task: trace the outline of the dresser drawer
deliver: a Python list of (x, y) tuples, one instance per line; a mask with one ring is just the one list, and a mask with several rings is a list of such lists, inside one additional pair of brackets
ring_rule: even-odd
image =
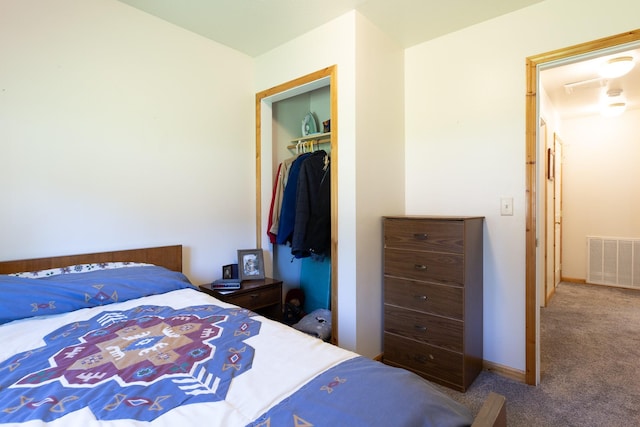
[(387, 248), (384, 254), (384, 273), (388, 275), (398, 277), (410, 279), (432, 281), (443, 283), (460, 285), (464, 285), (464, 256), (461, 254), (457, 254), (430, 252), (414, 252)]
[(384, 278), (384, 363), (411, 370), (430, 380), (463, 392), (468, 388), (482, 369), (483, 349), (483, 217), (471, 216), (387, 216), (383, 218), (384, 238)]
[(388, 277), (384, 277), (384, 300), (385, 304), (393, 305), (453, 318), (463, 320), (463, 308), (464, 288), (453, 286), (448, 286)]
[(391, 334), (384, 333), (384, 362), (410, 369), (421, 375), (431, 379), (440, 379), (456, 385), (461, 385), (463, 382), (463, 357), (461, 353), (453, 352), (431, 346), (427, 344), (417, 343), (414, 341)]
[(385, 247), (412, 250), (445, 252), (456, 253), (463, 253), (464, 247), (464, 223), (461, 221), (441, 221), (425, 219), (405, 220), (401, 219), (387, 218), (384, 222)]
[(280, 303), (281, 293), (280, 289), (276, 287), (275, 288), (255, 290), (237, 295), (232, 295), (232, 294), (225, 296), (224, 301), (233, 304), (246, 308), (250, 310), (254, 310), (271, 305)]
[(384, 305), (384, 328), (385, 332), (403, 336), (419, 342), (425, 343), (455, 351), (463, 352), (463, 327), (464, 323), (462, 321), (441, 317), (388, 305)]

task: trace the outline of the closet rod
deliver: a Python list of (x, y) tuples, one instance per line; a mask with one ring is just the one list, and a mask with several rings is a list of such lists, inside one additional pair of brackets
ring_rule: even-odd
[(309, 143), (313, 145), (317, 145), (321, 144), (330, 143), (331, 141), (331, 133), (330, 132), (326, 133), (320, 133), (306, 136), (291, 140), (295, 144), (286, 146), (289, 149), (294, 149), (298, 147), (298, 143), (302, 142)]

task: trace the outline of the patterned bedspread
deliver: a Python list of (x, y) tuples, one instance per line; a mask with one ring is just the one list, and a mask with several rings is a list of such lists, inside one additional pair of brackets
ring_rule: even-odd
[[(56, 426), (99, 425), (108, 421), (110, 426), (174, 425), (194, 425), (203, 423), (213, 426), (429, 426), (463, 426), (471, 423), (470, 413), (417, 376), (364, 358), (237, 307), (222, 302), (181, 284), (175, 284), (176, 289), (142, 297), (77, 309), (66, 313), (17, 319), (0, 326), (0, 423)], [(74, 277), (73, 281), (81, 294), (84, 286)], [(90, 284), (98, 284), (94, 276)]]
[(16, 421), (40, 420), (48, 422), (87, 406), (98, 420), (133, 419), (149, 421), (180, 405), (224, 400), (233, 378), (250, 369), (255, 349), (245, 343), (245, 339), (259, 333), (261, 323), (243, 315), (244, 310), (231, 308), (225, 309), (214, 305), (194, 306), (176, 310), (168, 307), (146, 305), (123, 311), (105, 311), (87, 320), (66, 325), (45, 336), (45, 346), (18, 354), (1, 364), (3, 392), (1, 400), (5, 419)]

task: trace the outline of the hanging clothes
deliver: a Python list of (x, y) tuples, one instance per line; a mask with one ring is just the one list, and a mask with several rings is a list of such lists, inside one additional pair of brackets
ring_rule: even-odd
[(312, 156), (309, 152), (296, 157), (291, 166), (284, 190), (276, 240), (276, 244), (283, 244), (290, 243), (293, 234), (296, 212), (296, 202), (298, 178), (301, 167), (307, 157)]
[(291, 244), (292, 248), (292, 255), (297, 258), (302, 258), (314, 255), (321, 256), (330, 255), (331, 232), (331, 197), (330, 174), (330, 163), (328, 154), (323, 150), (319, 150), (304, 159), (300, 167), (298, 179), (295, 210), (295, 219)]
[(283, 160), (279, 165), (273, 192), (269, 217), (267, 233), (271, 243), (276, 243), (282, 205), (282, 201), (291, 166), (297, 157), (296, 156)]
[(282, 169), (282, 162), (278, 167), (277, 173), (272, 192), (272, 198), (271, 200), (269, 214), (267, 228), (267, 234), (271, 243), (274, 244), (276, 241), (276, 234), (271, 232), (273, 225), (274, 220), (279, 219), (279, 214), (278, 216), (274, 215), (274, 208), (276, 204), (276, 195), (280, 180), (282, 179), (281, 175)]

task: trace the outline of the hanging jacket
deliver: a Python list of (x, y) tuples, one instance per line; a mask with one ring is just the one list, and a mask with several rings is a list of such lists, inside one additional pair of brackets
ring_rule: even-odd
[(277, 187), (274, 189), (275, 193), (272, 194), (272, 209), (270, 213), (270, 219), (267, 233), (270, 239), (271, 243), (276, 243), (280, 217), (282, 206), (282, 201), (290, 170), (291, 167), (297, 156), (295, 157), (289, 158), (280, 163), (276, 180)]
[(272, 192), (272, 196), (269, 213), (267, 229), (267, 234), (271, 243), (274, 244), (276, 241), (276, 234), (271, 231), (274, 223), (275, 222), (279, 221), (279, 212), (276, 216), (276, 209), (279, 209), (279, 201), (277, 201), (277, 197), (278, 193), (279, 183), (282, 178), (281, 175), (283, 166), (281, 162), (278, 167), (277, 173)]
[(296, 212), (296, 202), (298, 178), (301, 167), (305, 159), (311, 155), (310, 153), (304, 153), (296, 158), (290, 168), (288, 177), (283, 196), (277, 235), (276, 236), (276, 244), (284, 244), (291, 242), (294, 226)]
[(330, 164), (328, 160), (328, 154), (322, 149), (311, 154), (301, 165), (298, 180), (296, 200), (295, 219), (292, 240), (292, 255), (297, 258), (308, 257), (312, 255), (330, 255), (331, 227)]

